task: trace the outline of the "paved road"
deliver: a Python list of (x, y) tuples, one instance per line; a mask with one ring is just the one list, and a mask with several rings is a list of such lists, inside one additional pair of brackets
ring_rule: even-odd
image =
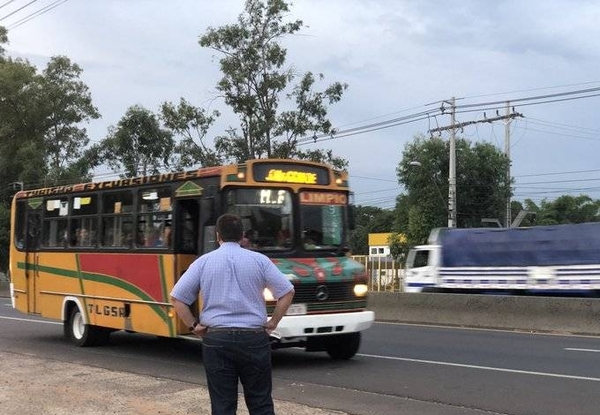
[[(0, 297), (0, 413), (10, 415), (35, 413), (48, 414), (78, 413), (83, 414), (145, 414), (149, 413), (172, 414), (209, 414), (209, 405), (201, 363), (198, 359), (199, 344), (195, 342), (171, 340), (165, 342), (151, 336), (115, 333), (110, 346), (98, 348), (77, 348), (65, 341), (60, 324), (21, 314), (11, 308), (9, 299)], [(370, 359), (361, 358), (351, 361), (335, 362), (324, 353), (309, 354), (303, 351), (285, 350), (274, 353), (276, 409), (278, 414), (355, 415), (481, 415), (480, 411), (417, 400), (394, 394), (384, 395), (363, 389), (363, 376), (370, 366)], [(336, 386), (338, 382), (362, 386), (358, 388)], [(246, 413), (240, 398), (240, 414)]]
[[(596, 415), (600, 406), (600, 338), (575, 336), (544, 335), (377, 323), (366, 335), (360, 353), (349, 362), (332, 361), (323, 353), (309, 353), (299, 350), (275, 351), (274, 356), (275, 394), (281, 414), (324, 413), (367, 415), (480, 415), (484, 414), (537, 415)], [(90, 404), (84, 408), (98, 411), (82, 413), (144, 413), (148, 408), (142, 402), (159, 409), (155, 413), (186, 413), (185, 404), (189, 392), (191, 413), (207, 413), (206, 396), (198, 343), (180, 340), (163, 341), (151, 336), (115, 333), (109, 346), (98, 348), (76, 348), (63, 339), (61, 325), (17, 313), (9, 307), (7, 299), (0, 299), (0, 369), (5, 374), (0, 379), (22, 379), (2, 384), (2, 392), (10, 391), (13, 402), (36, 403), (23, 394), (30, 389), (47, 401), (77, 398)], [(22, 361), (34, 358), (30, 372), (21, 373)], [(182, 403), (166, 412), (163, 406), (178, 402), (180, 394)], [(113, 412), (106, 406), (113, 399), (118, 410)], [(91, 395), (78, 397), (78, 390)], [(41, 410), (39, 405), (26, 413)], [(7, 362), (15, 359), (10, 369)], [(138, 387), (149, 383), (156, 386)], [(330, 408), (320, 412), (316, 408)]]
[[(87, 415), (113, 414), (126, 415), (140, 415), (155, 414), (168, 415), (191, 414), (199, 415), (210, 414), (210, 404), (207, 389), (195, 383), (101, 368), (93, 366), (37, 357), (32, 354), (0, 351), (0, 412), (4, 415), (21, 415), (25, 414), (58, 415), (70, 414)], [(275, 400), (276, 411), (280, 414), (315, 415), (345, 415), (344, 412), (326, 410), (283, 400)], [(0, 302), (4, 307), (8, 306), (8, 291), (0, 289)], [(247, 414), (248, 410), (240, 397), (238, 414)]]

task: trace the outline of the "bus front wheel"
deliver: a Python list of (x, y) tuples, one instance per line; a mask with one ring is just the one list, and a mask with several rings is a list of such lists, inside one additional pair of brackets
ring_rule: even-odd
[(91, 325), (85, 323), (84, 316), (77, 306), (71, 309), (67, 319), (64, 322), (64, 332), (66, 337), (77, 346), (82, 347), (86, 347), (103, 345), (107, 343), (110, 332), (109, 330)]
[(361, 340), (361, 332), (357, 332), (353, 333), (348, 333), (331, 336), (325, 350), (332, 359), (345, 360), (350, 359), (355, 356), (359, 349)]

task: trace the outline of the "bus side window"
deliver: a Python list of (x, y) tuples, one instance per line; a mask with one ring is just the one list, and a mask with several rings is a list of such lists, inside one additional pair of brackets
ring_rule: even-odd
[(131, 209), (133, 197), (132, 191), (118, 191), (116, 192), (108, 192), (103, 195), (102, 212), (102, 244), (104, 247), (123, 248), (128, 248), (132, 247), (134, 239), (133, 231), (133, 217)]
[(15, 240), (14, 241), (15, 245), (18, 249), (22, 249), (25, 247), (26, 229), (26, 212), (27, 206), (25, 201), (18, 201), (16, 204), (16, 212), (15, 216), (16, 220), (14, 236)]
[(80, 247), (92, 247), (96, 245), (98, 236), (98, 196), (93, 194), (82, 196), (76, 196), (71, 199), (70, 208), (71, 216), (70, 225), (72, 234), (71, 239), (75, 246)]
[(175, 249), (185, 253), (198, 254), (199, 223), (199, 203), (195, 200), (188, 199), (179, 201), (177, 209), (177, 217), (178, 217), (176, 230), (174, 229), (176, 241), (175, 244)]
[(160, 187), (145, 188), (138, 191), (137, 206), (137, 233), (136, 246), (139, 248), (147, 248), (168, 247), (170, 243), (165, 243), (165, 227), (169, 225), (172, 218), (172, 189), (168, 186), (158, 186)]
[(42, 237), (40, 241), (41, 245), (47, 247), (52, 248), (65, 247), (64, 238), (68, 223), (68, 211), (70, 203), (67, 197), (53, 197), (46, 199), (43, 205), (44, 209), (44, 218), (41, 231)]

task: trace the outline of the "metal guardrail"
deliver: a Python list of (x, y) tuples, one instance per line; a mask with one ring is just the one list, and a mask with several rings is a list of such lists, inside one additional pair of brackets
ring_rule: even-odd
[(351, 257), (366, 268), (369, 279), (369, 290), (373, 292), (403, 292), (403, 268), (400, 262), (388, 257), (372, 257), (364, 255), (356, 255)]

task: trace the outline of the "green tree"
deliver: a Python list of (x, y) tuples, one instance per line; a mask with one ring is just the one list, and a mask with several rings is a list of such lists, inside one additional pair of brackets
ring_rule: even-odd
[(46, 173), (44, 145), (45, 120), (44, 116), (42, 91), (43, 83), (42, 77), (36, 73), (36, 68), (24, 60), (8, 58), (0, 60), (0, 141), (2, 145), (0, 156), (0, 202), (8, 203), (14, 192), (10, 184), (16, 182), (22, 182), (29, 186), (38, 186), (42, 183)]
[(389, 236), (388, 242), (390, 249), (390, 253), (393, 258), (398, 261), (402, 263), (406, 260), (406, 257), (411, 246), (408, 241), (405, 235), (398, 233), (394, 232)]
[(391, 227), (394, 215), (392, 211), (370, 206), (359, 206), (354, 207), (355, 222), (356, 226), (350, 237), (350, 242), (351, 252), (355, 255), (368, 255), (368, 233), (384, 233), (391, 232)]
[[(321, 150), (303, 151), (297, 148), (298, 139), (308, 135), (334, 133), (333, 128), (327, 117), (327, 106), (339, 101), (348, 85), (337, 82), (318, 92), (314, 92), (315, 76), (310, 72), (306, 73), (287, 95), (285, 91), (296, 77), (294, 69), (285, 67), (287, 50), (279, 42), (285, 36), (297, 33), (304, 24), (300, 19), (284, 23), (284, 18), (290, 10), (288, 4), (282, 0), (246, 0), (244, 12), (238, 18), (237, 23), (216, 28), (209, 28), (199, 41), (200, 45), (212, 49), (221, 54), (220, 65), (223, 76), (216, 87), (223, 95), (225, 102), (241, 120), (239, 129), (229, 128), (224, 135), (217, 137), (215, 143), (216, 150), (225, 157), (240, 161), (264, 157), (293, 157), (328, 162), (338, 168), (347, 167), (347, 161), (333, 156), (331, 152)], [(294, 110), (280, 111), (279, 106), (283, 95), (288, 97), (288, 106), (295, 106)]]
[(180, 170), (199, 164), (204, 167), (221, 165), (222, 160), (215, 150), (205, 143), (206, 134), (211, 126), (219, 115), (219, 111), (214, 111), (209, 116), (204, 109), (195, 107), (188, 102), (183, 97), (177, 106), (170, 102), (166, 102), (161, 105), (161, 117), (166, 128), (170, 129), (174, 135), (179, 136), (180, 139), (173, 151), (173, 156), (178, 159), (173, 161), (173, 169)]
[(567, 195), (563, 195), (552, 201), (542, 200), (539, 207), (529, 199), (527, 202), (530, 210), (536, 212), (536, 225), (548, 225), (591, 222), (600, 221), (600, 200), (594, 200), (590, 197), (586, 195), (573, 196)]
[(8, 43), (7, 30), (0, 26), (0, 142), (2, 146), (0, 153), (0, 272), (6, 272), (8, 265), (10, 219), (10, 203), (15, 191), (19, 189), (23, 183), (37, 183), (44, 174), (43, 153), (43, 125), (39, 110), (41, 101), (39, 92), (41, 88), (40, 84), (41, 78), (36, 73), (36, 68), (24, 60), (7, 57), (3, 45)]
[(77, 64), (73, 63), (65, 56), (52, 57), (43, 73), (43, 98), (46, 123), (45, 141), (48, 172), (48, 179), (46, 184), (53, 185), (63, 183), (84, 181), (90, 178), (88, 172), (95, 166), (86, 165), (86, 159), (82, 158), (86, 147), (89, 143), (86, 129), (80, 126), (82, 122), (100, 118), (97, 108), (93, 106), (90, 92), (86, 84), (81, 81), (80, 77), (83, 71)]
[(133, 177), (142, 175), (157, 174), (166, 167), (169, 168), (169, 160), (172, 154), (175, 143), (171, 133), (160, 126), (158, 118), (154, 113), (140, 106), (136, 105), (129, 108), (116, 126), (109, 127), (109, 134), (92, 153), (97, 151), (101, 158), (105, 159), (110, 168), (115, 172), (121, 173), (121, 177)]
[[(397, 199), (396, 211), (398, 215), (395, 222), (397, 228), (405, 233), (411, 244), (425, 243), (432, 228), (447, 226), (448, 211), (447, 204), (448, 186), (449, 144), (440, 138), (427, 139), (423, 136), (417, 136), (413, 142), (407, 143), (397, 170), (399, 183), (403, 185), (407, 192)], [(477, 143), (473, 145), (465, 139), (456, 139), (457, 167), (457, 209), (458, 227), (480, 227), (483, 218), (502, 218), (506, 202), (510, 192), (510, 186), (506, 178), (506, 173), (509, 162), (505, 155), (489, 143)]]
[(2, 45), (8, 43), (8, 39), (7, 32), (6, 28), (4, 26), (0, 26), (0, 59), (4, 58), (5, 50)]

